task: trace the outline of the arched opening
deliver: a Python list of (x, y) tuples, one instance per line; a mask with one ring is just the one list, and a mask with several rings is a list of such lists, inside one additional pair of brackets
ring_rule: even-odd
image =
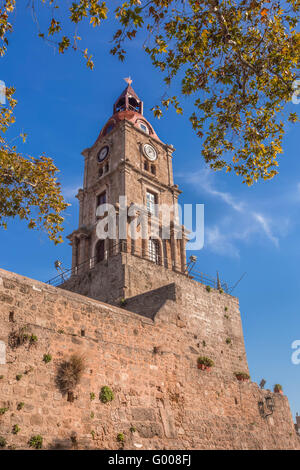
[(112, 122), (109, 122), (104, 130), (103, 135), (107, 135), (108, 134), (113, 130), (114, 126), (114, 122), (110, 121)]
[(138, 125), (141, 130), (147, 134), (151, 133), (150, 132), (148, 127), (146, 123), (142, 121), (138, 121)]
[(95, 259), (96, 263), (98, 263), (104, 260), (105, 256), (105, 241), (103, 240), (99, 240), (96, 245), (95, 250)]
[(128, 101), (129, 103), (129, 109), (133, 110), (134, 111), (138, 112), (140, 111), (140, 107), (138, 102), (137, 101), (134, 97), (129, 97)]
[(117, 112), (124, 111), (126, 108), (125, 102), (125, 98), (123, 97), (121, 98), (120, 98), (116, 104), (115, 108), (115, 112)]
[(148, 242), (148, 250), (149, 260), (157, 264), (161, 264), (160, 247), (158, 240), (154, 239), (149, 239)]

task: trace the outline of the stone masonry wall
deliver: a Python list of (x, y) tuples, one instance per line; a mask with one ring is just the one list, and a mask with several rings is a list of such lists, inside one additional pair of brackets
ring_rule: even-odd
[(109, 257), (107, 261), (103, 260), (102, 262), (95, 265), (93, 269), (80, 273), (61, 284), (60, 288), (68, 290), (98, 300), (109, 303), (114, 303), (124, 297), (124, 284), (125, 280), (124, 275), (124, 267), (122, 264), (122, 256), (120, 253)]
[[(186, 336), (191, 348), (195, 354), (208, 355), (216, 362), (216, 367), (231, 374), (236, 371), (248, 371), (238, 299), (224, 293), (220, 294), (216, 289), (208, 293), (205, 286), (181, 274), (162, 267), (150, 261), (128, 254), (121, 253), (109, 258), (107, 263), (103, 262), (96, 265), (92, 271), (73, 277), (62, 286), (66, 289), (119, 306), (122, 298), (126, 299), (126, 309), (133, 312), (153, 319), (162, 315), (172, 323), (182, 329), (182, 335)], [(175, 292), (170, 295), (170, 286)]]
[[(0, 270), (0, 344), (6, 345), (6, 365), (0, 355), (0, 411), (0, 435), (6, 439), (8, 448), (27, 448), (29, 439), (38, 433), (44, 438), (43, 448), (67, 448), (130, 449), (244, 449), (299, 448), (299, 439), (295, 433), (287, 397), (274, 393), (275, 409), (273, 415), (265, 419), (259, 415), (258, 402), (269, 392), (260, 390), (255, 383), (239, 382), (234, 378), (231, 369), (236, 366), (230, 359), (234, 345), (222, 344), (223, 355), (213, 332), (213, 309), (219, 326), (223, 303), (228, 303), (229, 316), (238, 308), (236, 299), (230, 299), (215, 292), (207, 293), (202, 285), (197, 291), (199, 315), (192, 311), (175, 308), (182, 294), (181, 286), (175, 285), (175, 298), (170, 295), (153, 319), (109, 305), (11, 273)], [(56, 386), (57, 368), (74, 353), (86, 357), (86, 366), (83, 377), (75, 390), (75, 402), (68, 402)], [(13, 349), (9, 345), (10, 335), (25, 326), (38, 340), (31, 346), (27, 343)], [(197, 356), (203, 352), (211, 357), (215, 347), (215, 367), (208, 372), (197, 369)], [(104, 404), (99, 400), (99, 392), (104, 384), (113, 390), (115, 397), (112, 402)], [(125, 433), (124, 445), (117, 442), (118, 433)], [(212, 317), (205, 324), (205, 304)], [(51, 354), (52, 360), (46, 364), (43, 360), (44, 354)], [(16, 435), (11, 431), (16, 424), (21, 428)], [(203, 346), (202, 340), (206, 336), (207, 346)], [(18, 410), (18, 403), (24, 403), (23, 408)], [(91, 393), (95, 393), (95, 399), (91, 399)], [(195, 293), (190, 291), (191, 300)]]

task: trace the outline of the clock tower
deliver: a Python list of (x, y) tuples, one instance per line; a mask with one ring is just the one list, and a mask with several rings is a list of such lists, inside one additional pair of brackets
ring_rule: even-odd
[[(173, 146), (162, 142), (153, 127), (143, 115), (143, 103), (132, 88), (130, 79), (125, 79), (127, 86), (113, 105), (113, 114), (102, 128), (98, 137), (93, 145), (82, 152), (84, 159), (84, 175), (83, 188), (76, 194), (79, 201), (79, 227), (68, 236), (72, 249), (72, 266), (69, 279), (61, 287), (110, 303), (115, 303), (131, 294), (139, 294), (146, 290), (146, 286), (131, 285), (130, 279), (126, 279), (126, 265), (130, 266), (133, 271), (135, 264), (143, 260), (144, 266), (143, 271), (155, 263), (164, 281), (168, 272), (186, 273), (186, 262), (185, 247), (187, 239), (183, 226), (178, 223), (177, 202), (180, 191), (173, 180), (172, 158), (174, 150)], [(115, 229), (113, 235), (99, 238), (98, 224), (105, 219), (107, 212), (103, 211), (99, 216), (99, 208), (106, 203), (112, 208), (115, 215)], [(160, 284), (167, 283), (162, 280)]]

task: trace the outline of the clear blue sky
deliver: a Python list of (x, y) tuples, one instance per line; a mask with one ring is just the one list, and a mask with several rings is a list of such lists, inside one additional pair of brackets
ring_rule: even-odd
[[(15, 31), (10, 37), (9, 52), (0, 62), (0, 79), (17, 88), (16, 123), (10, 133), (11, 139), (21, 131), (29, 133), (27, 144), (18, 146), (20, 151), (33, 155), (44, 153), (53, 157), (61, 171), (60, 176), (66, 198), (73, 205), (68, 209), (65, 224), (65, 236), (78, 226), (78, 205), (74, 195), (82, 184), (83, 170), (82, 150), (93, 144), (101, 128), (112, 113), (112, 105), (125, 86), (122, 78), (131, 75), (134, 89), (144, 102), (145, 115), (150, 120), (161, 140), (175, 146), (174, 165), (175, 181), (183, 191), (181, 203), (205, 203), (205, 247), (197, 253), (199, 270), (214, 276), (218, 269), (222, 278), (233, 285), (245, 271), (245, 276), (234, 292), (239, 298), (248, 359), (252, 380), (259, 382), (263, 376), (267, 381), (266, 388), (272, 388), (275, 383), (281, 383), (290, 400), (293, 413), (300, 410), (300, 367), (291, 363), (291, 343), (300, 338), (300, 283), (299, 270), (300, 260), (299, 231), (300, 187), (299, 128), (288, 123), (284, 147), (284, 153), (280, 159), (279, 176), (269, 182), (260, 183), (248, 189), (237, 176), (220, 173), (211, 173), (206, 170), (201, 157), (201, 142), (192, 131), (188, 118), (192, 110), (191, 101), (184, 99), (184, 116), (179, 116), (170, 111), (159, 122), (152, 117), (150, 108), (159, 102), (164, 90), (161, 74), (153, 69), (148, 58), (141, 49), (142, 40), (128, 47), (128, 55), (124, 64), (109, 55), (111, 28), (109, 24), (98, 30), (80, 26), (79, 31), (83, 44), (94, 54), (95, 68), (93, 72), (87, 69), (81, 56), (75, 53), (58, 54), (42, 40), (37, 38), (29, 9), (20, 6), (18, 1), (18, 9), (13, 20)], [(16, 220), (10, 222), (7, 231), (0, 231), (0, 267), (43, 281), (55, 276), (53, 261), (60, 258), (67, 268), (71, 264), (71, 249), (67, 241), (56, 248), (44, 233), (28, 231), (25, 224)], [(290, 110), (297, 111), (296, 105), (289, 104)]]

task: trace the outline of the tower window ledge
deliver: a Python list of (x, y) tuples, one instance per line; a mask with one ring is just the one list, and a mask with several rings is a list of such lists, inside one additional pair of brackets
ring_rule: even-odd
[(151, 222), (153, 222), (155, 224), (159, 224), (159, 215), (153, 213), (149, 211), (147, 211), (148, 217), (149, 218), (151, 218)]

